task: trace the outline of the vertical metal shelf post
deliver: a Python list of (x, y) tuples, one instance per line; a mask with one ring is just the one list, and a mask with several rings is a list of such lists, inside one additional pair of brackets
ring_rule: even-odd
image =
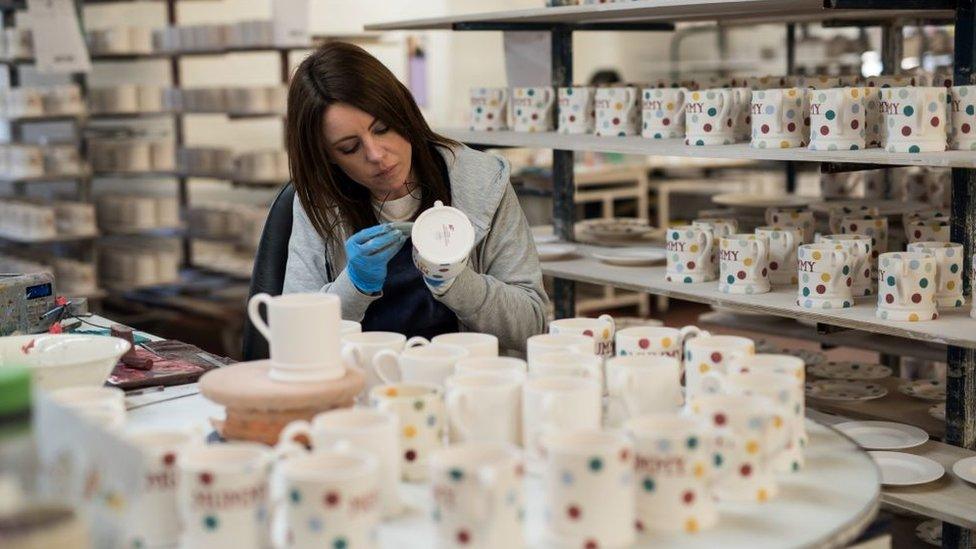
[[(177, 176), (178, 190), (178, 202), (184, 223), (188, 220), (190, 199), (189, 194), (188, 177), (181, 173)], [(184, 125), (184, 119), (179, 114), (173, 117), (173, 123), (175, 148), (178, 155), (180, 148), (185, 144)], [(175, 88), (181, 88), (181, 75), (180, 56), (176, 54), (169, 57), (171, 77), (171, 85)], [(183, 265), (186, 269), (192, 266), (192, 247), (191, 240), (188, 234), (184, 234), (182, 238), (182, 247)], [(167, 24), (174, 27), (177, 23), (177, 0), (166, 0), (167, 16)]]
[[(786, 27), (786, 72), (787, 76), (794, 76), (796, 71), (796, 23), (788, 23)], [(797, 185), (797, 176), (796, 163), (792, 161), (787, 161), (785, 166), (786, 188), (786, 193), (795, 193)]]
[[(554, 149), (552, 153), (553, 221), (555, 236), (568, 241), (574, 240), (575, 209), (574, 152), (570, 150), (558, 150)], [(573, 82), (573, 72), (572, 31), (567, 27), (556, 25), (551, 30), (551, 78), (553, 87), (571, 86)], [(556, 277), (554, 281), (554, 293), (553, 298), (555, 317), (560, 318), (575, 316), (575, 282)]]
[[(976, 350), (950, 346), (947, 352), (946, 442), (958, 446), (976, 450)], [(964, 271), (969, 272), (976, 242), (976, 170), (953, 168), (952, 172), (951, 241), (964, 244)], [(954, 84), (963, 85), (972, 83), (972, 75), (976, 67), (976, 0), (957, 0), (954, 40)], [(943, 522), (943, 548), (970, 548), (973, 542), (973, 531)], [(964, 277), (964, 287), (967, 294), (972, 294), (969, 277)]]

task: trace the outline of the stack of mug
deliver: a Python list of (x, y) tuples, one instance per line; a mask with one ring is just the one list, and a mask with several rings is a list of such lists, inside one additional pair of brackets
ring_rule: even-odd
[(0, 117), (7, 118), (25, 118), (47, 116), (78, 115), (85, 113), (85, 105), (82, 99), (80, 87), (74, 84), (65, 84), (61, 85), (6, 87), (0, 90)]

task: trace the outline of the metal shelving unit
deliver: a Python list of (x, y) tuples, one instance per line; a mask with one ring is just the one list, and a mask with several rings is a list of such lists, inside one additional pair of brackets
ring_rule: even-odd
[[(640, 0), (629, 2), (529, 9), (421, 19), (366, 25), (368, 31), (414, 30), (489, 31), (549, 31), (551, 39), (551, 84), (558, 87), (572, 84), (572, 32), (594, 30), (672, 30), (675, 23), (708, 21), (724, 25), (743, 25), (759, 23), (787, 23), (787, 73), (795, 68), (795, 22), (818, 21), (831, 26), (882, 24), (886, 68), (894, 73), (901, 26), (906, 19), (955, 25), (955, 82), (970, 82), (976, 63), (976, 7), (973, 0)], [(864, 307), (832, 312), (799, 310), (786, 295), (731, 297), (708, 285), (681, 285), (664, 282), (664, 268), (622, 269), (584, 260), (546, 263), (543, 271), (557, 277), (553, 297), (557, 317), (573, 316), (575, 300), (574, 279), (726, 306), (730, 309), (810, 319), (821, 323), (918, 340), (947, 343), (948, 385), (946, 443), (976, 450), (976, 320), (959, 316), (910, 327), (897, 323), (880, 323)], [(887, 165), (925, 165), (953, 167), (952, 241), (965, 243), (967, 266), (976, 246), (976, 155), (952, 152), (917, 155), (896, 155), (874, 150), (845, 153), (815, 153), (804, 150), (759, 151), (742, 144), (723, 147), (685, 147), (679, 140), (650, 141), (639, 138), (607, 138), (588, 136), (562, 136), (554, 133), (532, 134), (473, 132), (447, 129), (444, 134), (472, 145), (553, 148), (553, 217), (555, 234), (567, 241), (574, 241), (574, 151), (593, 151), (648, 155), (686, 156), (784, 161), (787, 169), (788, 190), (793, 161), (818, 162), (827, 170), (869, 169)], [(973, 532), (945, 522), (943, 532), (943, 547), (970, 548)], [(948, 519), (948, 514), (933, 512), (937, 518)], [(957, 521), (968, 527), (973, 523)]]

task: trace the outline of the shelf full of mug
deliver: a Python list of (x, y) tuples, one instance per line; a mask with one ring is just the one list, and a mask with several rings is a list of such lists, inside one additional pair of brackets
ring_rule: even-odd
[(506, 25), (555, 25), (665, 22), (669, 23), (717, 21), (723, 24), (746, 24), (835, 20), (878, 21), (906, 18), (920, 18), (951, 21), (955, 12), (945, 9), (910, 10), (902, 9), (877, 9), (879, 2), (865, 2), (864, 9), (831, 9), (825, 0), (682, 0), (678, 1), (601, 2), (570, 6), (529, 8), (386, 22), (364, 25), (366, 31), (419, 30), (464, 30), (480, 26), (495, 27)]
[(468, 130), (446, 129), (446, 135), (470, 143), (648, 155), (938, 166), (976, 168), (976, 86), (916, 86), (930, 82), (928, 75), (910, 76), (883, 76), (848, 82), (841, 77), (751, 77), (701, 90), (695, 81), (661, 81), (654, 84), (562, 87), (472, 88), (470, 92), (470, 124)]
[(173, 140), (135, 139), (89, 139), (89, 154), (94, 176), (101, 178), (141, 178), (190, 177), (209, 178), (235, 182), (265, 185), (280, 185), (289, 179), (287, 156), (283, 150), (273, 149), (236, 153), (232, 150), (218, 147), (184, 147), (176, 149)]
[[(832, 308), (808, 308), (798, 304), (803, 287), (799, 282), (773, 285), (766, 293), (739, 294), (722, 291), (718, 281), (688, 283), (669, 281), (668, 276), (676, 279), (666, 266), (619, 266), (602, 263), (593, 254), (612, 255), (612, 249), (598, 246), (576, 245), (578, 255), (542, 263), (543, 274), (568, 280), (609, 286), (726, 308), (731, 311), (784, 317), (910, 339), (976, 349), (976, 319), (970, 317), (969, 302), (962, 298), (961, 306), (940, 308), (937, 320), (931, 320), (931, 315), (936, 311), (932, 294), (934, 284), (905, 293), (892, 305), (901, 307), (900, 311), (910, 314), (913, 296), (918, 293), (924, 295), (924, 306), (917, 309), (918, 321), (884, 319), (880, 317), (877, 295), (849, 298), (853, 306), (843, 307), (843, 302)], [(932, 266), (932, 260), (918, 260), (925, 265)], [(911, 254), (910, 261), (923, 253)], [(968, 277), (973, 269), (963, 269)], [(910, 266), (906, 264), (903, 268), (911, 273)], [(900, 277), (895, 279), (896, 285), (902, 283)], [(813, 284), (813, 296), (818, 284)], [(896, 286), (900, 291), (907, 286)], [(886, 290), (884, 296), (893, 294)]]
[(87, 176), (89, 169), (82, 159), (76, 146), (72, 144), (54, 144), (46, 145), (24, 144), (0, 144), (0, 175), (0, 183), (54, 182), (79, 179)]
[(90, 119), (117, 118), (137, 118), (183, 114), (221, 114), (232, 118), (281, 117), (285, 115), (287, 102), (287, 86), (218, 87), (196, 88), (179, 88), (160, 86), (124, 84), (110, 87), (90, 88), (88, 95), (88, 110)]

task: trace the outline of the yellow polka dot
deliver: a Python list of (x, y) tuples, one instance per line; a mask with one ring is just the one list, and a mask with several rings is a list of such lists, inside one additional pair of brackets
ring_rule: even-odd
[(706, 472), (705, 466), (701, 463), (696, 463), (693, 468), (693, 474), (695, 478), (702, 478), (705, 474), (705, 470)]
[(795, 89), (791, 89), (787, 91), (789, 97), (795, 97), (796, 95), (796, 91)]
[(696, 519), (692, 518), (688, 518), (685, 523), (685, 531), (688, 533), (693, 533), (697, 532), (699, 527)]
[(695, 102), (696, 101), (700, 100), (700, 96), (701, 97), (699, 92), (695, 92), (692, 94), (692, 98)]
[(955, 285), (954, 281), (948, 281), (946, 285), (948, 290), (953, 290), (955, 286)]
[(697, 414), (701, 412), (700, 406), (696, 404), (692, 406), (692, 409), (693, 413)]
[(747, 453), (754, 455), (759, 451), (760, 447), (758, 442), (754, 440), (747, 441), (746, 448)]
[(859, 90), (856, 88), (851, 88), (851, 96), (854, 98), (858, 98), (860, 94)]
[(606, 340), (610, 338), (610, 332), (609, 328), (605, 328), (602, 333), (602, 337), (605, 341)]
[(762, 488), (760, 488), (757, 492), (757, 501), (760, 502), (766, 502), (768, 499), (768, 493), (766, 489)]
[(498, 105), (498, 102), (495, 100), (490, 100), (488, 105), (494, 107)]
[(918, 321), (919, 319), (918, 315), (915, 313), (911, 313), (909, 316), (908, 320), (911, 321)]
[(398, 392), (396, 388), (387, 388), (385, 391), (385, 395), (390, 397), (394, 397), (398, 395)]
[(791, 278), (791, 283), (793, 284), (797, 284), (798, 282), (798, 278), (794, 276), (792, 277)]
[(751, 258), (745, 258), (743, 262), (746, 267), (747, 265), (747, 267), (752, 265), (753, 261)]
[(619, 102), (614, 105), (615, 110), (622, 110), (623, 108), (623, 104)]
[(674, 106), (673, 102), (668, 102), (666, 105), (666, 109), (668, 110), (672, 110), (674, 107)]
[(824, 282), (829, 282), (831, 278), (829, 274), (827, 273), (823, 273), (821, 277), (821, 280)]
[(408, 425), (403, 428), (403, 436), (406, 438), (413, 438), (417, 434), (417, 430), (415, 426), (411, 425)]
[(710, 366), (707, 364), (703, 363), (699, 365), (699, 369), (700, 373), (706, 373), (710, 370)]
[(689, 248), (689, 250), (693, 253), (697, 253), (698, 251), (698, 245), (696, 244), (692, 244)]
[(779, 416), (774, 416), (773, 420), (773, 424), (774, 428), (782, 428), (783, 424), (783, 419)]
[(818, 260), (822, 259), (822, 254), (818, 251), (814, 251), (812, 254), (812, 256), (814, 260)]
[(780, 142), (780, 148), (790, 148), (790, 144), (788, 141), (784, 140)]
[(661, 339), (661, 343), (662, 347), (667, 348), (671, 347), (672, 341), (669, 337), (665, 337)]

